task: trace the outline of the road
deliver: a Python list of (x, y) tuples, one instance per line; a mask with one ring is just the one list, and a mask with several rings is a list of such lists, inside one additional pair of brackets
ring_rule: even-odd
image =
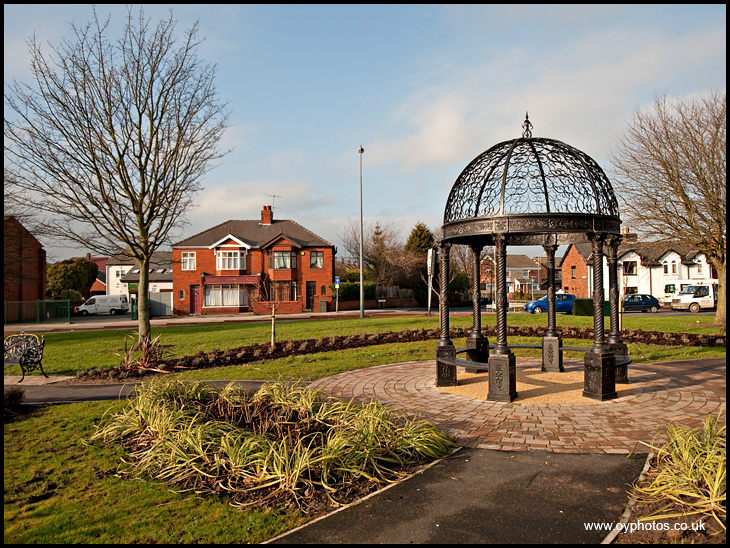
[[(23, 330), (28, 332), (71, 331), (91, 329), (117, 329), (126, 328), (135, 329), (138, 325), (136, 320), (132, 320), (130, 314), (120, 315), (106, 315), (72, 316), (71, 323), (14, 324), (4, 325), (5, 332), (13, 333)], [(225, 315), (190, 316), (176, 317), (169, 316), (161, 317), (152, 317), (151, 322), (153, 326), (254, 321), (269, 321), (269, 316), (257, 316), (245, 314)], [(322, 313), (309, 313), (280, 316), (279, 321), (290, 320), (329, 317), (359, 317), (359, 310)], [(422, 309), (383, 309), (365, 310), (366, 316), (381, 316), (411, 314), (418, 315), (426, 315), (426, 308)], [(674, 311), (664, 308), (657, 312), (657, 316), (693, 316), (699, 319), (714, 317), (715, 310), (703, 311), (696, 314), (686, 311)], [(452, 307), (449, 315), (472, 315), (472, 307)], [(624, 313), (626, 317), (643, 313), (639, 312)], [(432, 316), (438, 317), (438, 309), (430, 311)], [(491, 314), (495, 313), (482, 308), (483, 313)], [(520, 310), (509, 314), (526, 314)]]

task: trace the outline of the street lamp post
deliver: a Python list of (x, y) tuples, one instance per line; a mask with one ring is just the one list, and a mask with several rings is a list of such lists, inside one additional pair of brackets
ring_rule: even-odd
[(362, 190), (362, 154), (364, 153), (364, 149), (361, 144), (359, 149), (360, 161), (360, 230), (359, 253), (359, 270), (360, 292), (360, 318), (364, 318), (364, 288), (363, 265), (363, 213)]

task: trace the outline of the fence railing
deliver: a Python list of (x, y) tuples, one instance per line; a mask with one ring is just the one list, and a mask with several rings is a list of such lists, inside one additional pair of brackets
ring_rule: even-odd
[(42, 323), (47, 322), (70, 323), (71, 317), (71, 300), (39, 300), (35, 301), (4, 301), (4, 324), (21, 323)]

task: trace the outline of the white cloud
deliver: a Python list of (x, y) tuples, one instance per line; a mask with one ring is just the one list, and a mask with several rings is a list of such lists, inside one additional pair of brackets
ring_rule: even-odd
[[(370, 146), (377, 154), (371, 164), (397, 164), (404, 173), (464, 161), (465, 154), (470, 159), (493, 144), (520, 136), (523, 113), (528, 110), (535, 128), (533, 134), (562, 140), (591, 154), (603, 157), (624, 127), (634, 108), (651, 99), (654, 93), (665, 91), (683, 92), (725, 84), (725, 70), (713, 77), (707, 66), (724, 65), (725, 49), (725, 31), (723, 27), (674, 36), (668, 33), (640, 28), (611, 28), (576, 36), (556, 48), (533, 51), (519, 43), (501, 58), (490, 58), (485, 54), (483, 64), (466, 68), (454, 66), (439, 75), (439, 83), (429, 88), (422, 88), (405, 98), (395, 111), (390, 123), (401, 127), (401, 137), (378, 140)], [(702, 67), (702, 80), (690, 81), (684, 76), (694, 72), (695, 67)]]

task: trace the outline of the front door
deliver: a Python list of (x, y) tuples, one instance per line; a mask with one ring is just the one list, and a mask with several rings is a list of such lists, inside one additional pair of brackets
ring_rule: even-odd
[(311, 311), (314, 307), (314, 297), (316, 293), (316, 281), (306, 281), (306, 309)]
[(201, 312), (200, 289), (200, 285), (194, 285), (190, 287), (190, 314), (200, 314)]

